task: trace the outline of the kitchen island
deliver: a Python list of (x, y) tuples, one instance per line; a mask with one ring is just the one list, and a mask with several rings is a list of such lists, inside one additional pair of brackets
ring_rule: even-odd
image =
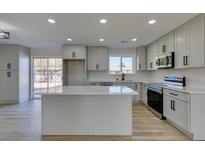
[(46, 91), (42, 93), (42, 135), (132, 135), (132, 95), (138, 95), (138, 93), (131, 89), (127, 87), (123, 86), (65, 86), (61, 87), (50, 88)]

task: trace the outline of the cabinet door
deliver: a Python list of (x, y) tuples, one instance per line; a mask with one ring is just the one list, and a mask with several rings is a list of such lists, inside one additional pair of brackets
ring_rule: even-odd
[(98, 63), (98, 58), (97, 47), (88, 47), (88, 58), (86, 59), (88, 59), (87, 63), (88, 67), (87, 66), (88, 70), (97, 70), (97, 66), (96, 66)]
[(147, 48), (147, 70), (151, 70), (151, 45), (148, 45)]
[(105, 47), (88, 47), (88, 70), (108, 70), (108, 49)]
[(174, 111), (172, 109), (172, 98), (168, 96), (164, 95), (163, 96), (163, 114), (165, 117), (173, 122), (174, 122), (175, 118)]
[(147, 105), (147, 89), (146, 85), (143, 84), (142, 87), (142, 100), (145, 105)]
[(153, 47), (152, 58), (153, 56), (152, 60), (153, 64), (153, 68), (151, 69), (156, 70), (157, 70), (156, 61), (158, 54), (158, 45), (156, 41), (155, 43), (154, 41), (153, 45), (152, 49)]
[(182, 101), (178, 100), (174, 100), (174, 106), (175, 118), (174, 123), (175, 123), (182, 128), (187, 131), (191, 130), (190, 129), (189, 123), (190, 117), (190, 104), (187, 102)]
[(166, 52), (174, 52), (175, 51), (174, 46), (174, 32), (172, 32), (168, 33), (165, 37), (165, 48)]
[(0, 70), (0, 100), (3, 100), (3, 90), (4, 88), (3, 85), (4, 87), (3, 82), (3, 71)]
[(86, 46), (80, 45), (63, 45), (62, 48), (62, 55), (63, 59), (86, 59)]
[(156, 48), (157, 48), (156, 44), (153, 43), (151, 44), (147, 47), (147, 69), (150, 70), (156, 70), (157, 69), (156, 65), (156, 61), (155, 61), (157, 56), (157, 52)]
[(19, 79), (18, 75), (19, 75), (18, 71), (2, 71), (1, 74), (1, 78), (0, 80), (2, 88), (0, 88), (1, 90), (1, 100), (8, 101), (14, 101), (18, 100), (19, 96), (19, 88), (18, 83), (19, 85)]
[(187, 131), (190, 131), (190, 104), (187, 102), (182, 101), (177, 99), (172, 98), (168, 96), (164, 95), (163, 98), (163, 114), (166, 118), (170, 120), (175, 124), (183, 129)]
[(188, 39), (187, 28), (187, 24), (185, 24), (175, 30), (175, 68), (182, 68), (187, 67), (184, 64), (184, 56), (187, 56), (188, 46)]
[(76, 45), (75, 48), (75, 55), (76, 53), (75, 58), (80, 59), (86, 59), (86, 46), (82, 45)]
[(157, 54), (159, 56), (165, 53), (166, 51), (164, 53), (163, 49), (164, 50), (163, 48), (166, 44), (166, 37), (164, 36), (157, 41), (158, 45), (158, 49)]
[(9, 78), (7, 74), (7, 79), (9, 87), (9, 93), (8, 100), (15, 101), (15, 100), (19, 100), (19, 71), (12, 71), (10, 72), (10, 76)]
[(105, 47), (99, 47), (98, 50), (98, 57), (97, 60), (98, 58), (98, 63), (99, 67), (98, 70), (108, 70), (108, 49)]
[(146, 70), (146, 48), (144, 47), (139, 47), (138, 49), (137, 47), (136, 56), (136, 66), (137, 70)]
[(189, 22), (189, 53), (187, 61), (189, 67), (199, 67), (204, 66), (204, 56), (205, 58), (204, 51), (205, 53), (204, 48), (204, 15), (200, 15), (193, 19)]
[(136, 89), (135, 89), (138, 93), (139, 94), (135, 96), (135, 99), (138, 101), (142, 100), (141, 99), (142, 92), (141, 91), (142, 87), (141, 89), (141, 83), (136, 83)]
[[(2, 50), (0, 53), (0, 69), (3, 70), (8, 70), (6, 69), (14, 70), (18, 70), (19, 68), (19, 52), (14, 50), (10, 50), (6, 49), (6, 52)], [(10, 65), (9, 69), (8, 66), (8, 65)]]
[(1, 100), (8, 100), (9, 96), (8, 98), (9, 94), (9, 88), (10, 84), (8, 79), (7, 76), (7, 71), (1, 71), (0, 77), (1, 79), (0, 80), (1, 84), (1, 88), (0, 89), (1, 89), (0, 94), (1, 92)]

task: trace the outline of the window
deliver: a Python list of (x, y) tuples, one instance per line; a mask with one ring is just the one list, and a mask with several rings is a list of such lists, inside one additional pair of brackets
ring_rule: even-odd
[(40, 98), (40, 93), (42, 90), (46, 90), (49, 88), (62, 85), (62, 59), (60, 58), (34, 58), (33, 61), (33, 82), (34, 82), (33, 86), (33, 90), (34, 98)]
[(132, 74), (134, 73), (133, 70), (133, 57), (131, 56), (110, 56), (109, 59), (109, 74), (120, 74), (124, 73), (128, 74)]

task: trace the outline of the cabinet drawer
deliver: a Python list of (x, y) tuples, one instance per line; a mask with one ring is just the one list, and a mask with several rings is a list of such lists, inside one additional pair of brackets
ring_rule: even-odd
[(165, 94), (163, 95), (166, 95), (176, 99), (179, 99), (183, 101), (188, 102), (190, 101), (190, 95), (189, 94), (177, 91), (168, 89), (164, 89), (163, 93)]

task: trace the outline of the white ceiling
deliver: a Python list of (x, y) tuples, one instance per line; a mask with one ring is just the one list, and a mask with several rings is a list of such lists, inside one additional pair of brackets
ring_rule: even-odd
[[(100, 45), (105, 45), (111, 47), (115, 47), (119, 48), (126, 47), (136, 47), (141, 45), (145, 45), (151, 42), (184, 23), (198, 14), (190, 14), (178, 13), (172, 14), (168, 14), (164, 13), (160, 14), (151, 13), (143, 14), (138, 13), (136, 14), (68, 14), (27, 14), (29, 13), (21, 14), (6, 14), (0, 13), (0, 30), (9, 31), (11, 34), (11, 40), (0, 40), (0, 43), (10, 43), (21, 44), (30, 47), (45, 47), (49, 48), (56, 47), (60, 47), (64, 43), (71, 43), (67, 42), (66, 38), (73, 38), (72, 44)], [(108, 19), (106, 24), (100, 24), (98, 20), (102, 18)], [(51, 24), (47, 22), (48, 17), (53, 19), (57, 22), (55, 24)], [(149, 25), (148, 22), (151, 19), (155, 19), (158, 21), (153, 25)], [(121, 44), (121, 40), (127, 40), (130, 42), (126, 44)], [(131, 42), (131, 38), (138, 38), (138, 42)], [(98, 39), (103, 38), (106, 40), (103, 42), (99, 42)]]

